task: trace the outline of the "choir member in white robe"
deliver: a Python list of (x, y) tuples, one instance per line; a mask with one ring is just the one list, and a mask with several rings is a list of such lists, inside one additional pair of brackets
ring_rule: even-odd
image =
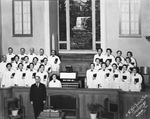
[(29, 63), (30, 65), (29, 58), (30, 57), (26, 56), (24, 58), (24, 63), (23, 63), (25, 71), (26, 69), (27, 71), (28, 67)]
[(110, 71), (112, 71), (112, 67), (110, 59), (108, 59), (105, 61), (106, 65), (106, 69)]
[(115, 57), (120, 57), (121, 59), (121, 63), (124, 64), (125, 63), (125, 59), (122, 55), (122, 51), (120, 50), (119, 49), (116, 53), (117, 56)]
[(126, 57), (125, 60), (126, 62), (124, 63), (128, 66), (127, 70), (131, 73), (133, 69), (134, 66), (131, 64), (131, 58), (130, 57)]
[(52, 73), (59, 75), (60, 65), (61, 62), (59, 57), (56, 55), (55, 54), (55, 50), (52, 50), (52, 52), (50, 56), (48, 58), (48, 63), (52, 66), (51, 71), (52, 69)]
[(29, 64), (29, 69), (27, 69), (26, 74), (25, 80), (25, 84), (28, 88), (29, 87), (33, 84), (35, 83), (35, 77), (37, 72), (34, 68), (34, 64), (32, 63)]
[(102, 67), (97, 73), (97, 77), (96, 78), (98, 82), (99, 86), (99, 88), (110, 88), (110, 82), (111, 84), (110, 79), (110, 72), (107, 68), (106, 70), (106, 63), (104, 62), (102, 63)]
[(25, 80), (26, 74), (26, 70), (23, 69), (23, 64), (21, 63), (18, 64), (18, 69), (17, 69), (14, 77), (15, 85), (16, 86), (25, 86)]
[(12, 68), (12, 64), (11, 63), (7, 63), (6, 66), (6, 68), (4, 72), (3, 71), (2, 80), (1, 87), (4, 88), (5, 88), (9, 87), (14, 86), (14, 78), (15, 72)]
[(48, 78), (49, 80), (48, 74), (45, 70), (44, 72), (45, 68), (45, 67), (42, 63), (39, 67), (39, 69), (36, 75), (36, 76), (40, 76), (41, 80), (41, 83), (45, 84), (46, 88), (48, 85)]
[(38, 57), (37, 56), (34, 52), (34, 48), (32, 48), (34, 47), (30, 48), (30, 53), (28, 54), (29, 60), (29, 62), (32, 62), (34, 57)]
[(15, 70), (19, 69), (18, 68), (18, 64), (21, 63), (19, 61), (19, 57), (20, 56), (16, 55), (14, 56), (14, 60), (12, 64), (12, 68)]
[(133, 53), (130, 51), (127, 52), (127, 57), (130, 57), (131, 61), (131, 63), (135, 68), (137, 66), (137, 62), (135, 58), (133, 57)]
[(119, 70), (116, 68), (118, 68), (116, 63), (113, 63), (112, 65), (113, 69), (110, 74), (111, 82), (111, 88), (118, 89), (120, 89), (121, 83), (121, 74)]
[(122, 61), (121, 57), (117, 56), (115, 59), (118, 69), (120, 72), (122, 69), (123, 63), (120, 61)]
[(45, 70), (43, 71), (46, 71), (49, 75), (51, 72), (51, 66), (52, 65), (48, 64), (48, 60), (49, 59), (45, 58), (44, 57), (42, 65), (43, 64), (45, 66)]
[(106, 53), (104, 61), (105, 62), (108, 58), (111, 62), (111, 64), (115, 63), (115, 58), (112, 54), (112, 50), (109, 48), (106, 49)]
[(25, 48), (20, 48), (20, 54), (18, 54), (19, 58), (20, 58), (19, 62), (23, 63), (24, 61), (24, 57), (28, 55), (25, 54), (26, 49), (25, 51)]
[(47, 57), (44, 53), (44, 49), (42, 48), (40, 48), (39, 53), (37, 56), (39, 60), (38, 60), (40, 64), (42, 59), (43, 61), (44, 58), (48, 58)]
[(2, 55), (2, 61), (0, 63), (0, 82), (1, 84), (2, 76), (2, 75), (5, 69), (6, 69), (7, 59), (6, 55)]
[(32, 62), (34, 65), (34, 69), (37, 70), (39, 69), (40, 63), (38, 62), (38, 58), (36, 57), (34, 57)]
[(8, 54), (6, 54), (7, 58), (7, 61), (8, 63), (12, 61), (10, 60), (16, 55), (13, 53), (13, 49), (14, 48), (10, 47), (8, 49)]
[(127, 69), (128, 66), (124, 64), (121, 72), (121, 87), (120, 88), (124, 91), (129, 91), (130, 83), (131, 76), (129, 71)]
[(97, 72), (98, 71), (93, 68), (95, 68), (95, 64), (93, 63), (90, 64), (90, 70), (89, 68), (86, 72), (86, 77), (85, 81), (87, 89), (88, 88), (98, 88), (98, 83), (96, 79)]
[(137, 67), (134, 67), (131, 75), (131, 80), (130, 87), (130, 91), (135, 91), (140, 92), (142, 88), (142, 85), (141, 87), (143, 79), (142, 76), (136, 71), (138, 70)]
[(94, 55), (93, 63), (95, 63), (97, 58), (99, 58), (101, 62), (104, 62), (105, 57), (106, 56), (101, 53), (103, 53), (103, 49), (102, 48), (98, 48), (97, 50), (97, 54)]
[(101, 63), (99, 58), (94, 59), (96, 60), (95, 65), (95, 70), (99, 71), (101, 68), (102, 61)]
[(61, 82), (58, 80), (56, 74), (54, 74), (50, 77), (52, 77), (52, 79), (49, 83), (49, 87), (52, 88), (61, 88), (62, 86)]

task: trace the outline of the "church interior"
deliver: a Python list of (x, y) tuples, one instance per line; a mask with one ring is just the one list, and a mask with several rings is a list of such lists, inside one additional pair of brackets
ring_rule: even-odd
[[(61, 82), (61, 87), (56, 87), (45, 84), (47, 93), (45, 109), (48, 109), (52, 106), (61, 111), (61, 115), (52, 117), (51, 116), (39, 117), (36, 119), (91, 119), (88, 104), (101, 104), (101, 109), (95, 119), (149, 119), (150, 115), (150, 64), (150, 11), (150, 0), (0, 0), (0, 80), (1, 84), (0, 93), (0, 119), (34, 119), (34, 113), (33, 108), (30, 102), (30, 86), (20, 84), (6, 87), (7, 81), (3, 82), (4, 73), (2, 72), (7, 66), (14, 67), (13, 63), (5, 64), (5, 68), (1, 65), (5, 58), (11, 62), (15, 62), (16, 57), (21, 53), (21, 49), (24, 49), (25, 54), (35, 53), (38, 58), (35, 58), (36, 62), (41, 61), (42, 63), (46, 62), (51, 63), (50, 56), (54, 53), (57, 57), (54, 62), (59, 62), (58, 67), (52, 64), (50, 68), (48, 66), (46, 76), (49, 84), (50, 78), (54, 73)], [(106, 86), (106, 81), (96, 82), (96, 86), (89, 81), (88, 69), (89, 70), (93, 71), (92, 67), (96, 67), (96, 59), (98, 59), (101, 65), (97, 72), (104, 67), (107, 68), (107, 63), (103, 63), (108, 59), (107, 54), (111, 55), (113, 58), (109, 60), (112, 67), (107, 78), (113, 74), (112, 70), (118, 67), (118, 71), (120, 65), (115, 64), (117, 56), (122, 64), (121, 67), (129, 67), (128, 58), (132, 65), (129, 69), (130, 75), (132, 77), (132, 73), (136, 72), (140, 75), (141, 79), (140, 89), (132, 90), (132, 88), (126, 87), (124, 83), (120, 84), (110, 84)], [(8, 100), (11, 98), (15, 98), (20, 99), (18, 105), (23, 105), (23, 110), (21, 116), (14, 117), (9, 115), (9, 107)], [(15, 54), (13, 58), (8, 58), (9, 49), (12, 49), (12, 53)], [(97, 80), (98, 75), (102, 79), (102, 75), (96, 73), (96, 75), (92, 74), (92, 78)], [(99, 54), (99, 50), (104, 57), (99, 58), (94, 58)], [(41, 51), (46, 57), (39, 60)], [(19, 60), (21, 61), (25, 61), (25, 56)], [(131, 58), (136, 59), (133, 65)], [(37, 68), (37, 72), (39, 72), (43, 69)], [(140, 78), (136, 82), (136, 77), (134, 84), (140, 81)], [(22, 67), (18, 65), (17, 70)], [(120, 55), (118, 56), (117, 52), (120, 51)], [(113, 75), (113, 79), (116, 79), (115, 75)], [(129, 52), (131, 56), (127, 56)], [(27, 72), (24, 76), (27, 76)], [(5, 75), (8, 76), (7, 72)]]

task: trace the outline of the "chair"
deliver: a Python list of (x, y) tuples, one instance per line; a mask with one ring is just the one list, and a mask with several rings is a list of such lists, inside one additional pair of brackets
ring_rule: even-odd
[[(7, 113), (9, 119), (25, 119), (25, 107), (23, 105), (23, 100), (21, 95), (20, 94), (19, 98), (5, 98), (5, 109), (7, 110), (6, 114)], [(12, 107), (16, 107), (18, 110), (18, 114), (16, 116), (12, 115), (11, 107), (12, 109)]]
[(105, 109), (101, 111), (101, 117), (100, 115), (101, 119), (117, 119), (117, 117), (119, 105), (115, 102), (110, 101), (108, 98), (105, 98), (104, 103), (104, 107)]

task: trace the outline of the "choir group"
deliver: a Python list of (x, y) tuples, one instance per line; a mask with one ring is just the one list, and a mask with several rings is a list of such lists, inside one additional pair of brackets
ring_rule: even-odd
[[(1, 86), (2, 88), (6, 88), (12, 86), (25, 86), (30, 87), (34, 82), (35, 84), (35, 76), (40, 76), (41, 80), (41, 83), (45, 84), (46, 87), (48, 87), (52, 85), (52, 82), (57, 82), (55, 85), (60, 87), (61, 85), (60, 81), (56, 78), (56, 75), (59, 74), (60, 66), (61, 61), (60, 60), (58, 56), (56, 55), (54, 50), (52, 51), (50, 56), (46, 56), (44, 53), (44, 49), (40, 48), (39, 53), (37, 56), (34, 52), (34, 48), (30, 48), (30, 53), (28, 54), (26, 54), (26, 52), (25, 48), (20, 48), (20, 54), (17, 55), (13, 53), (13, 49), (14, 48), (10, 47), (8, 49), (8, 54), (2, 56), (2, 60), (0, 64), (0, 72)], [(51, 82), (50, 79), (50, 75), (52, 78)]]
[(138, 72), (138, 69), (136, 60), (133, 56), (132, 52), (130, 51), (127, 52), (126, 57), (127, 58), (122, 57), (122, 51), (118, 50), (116, 53), (116, 57), (112, 55), (112, 50), (109, 48), (106, 49), (106, 53), (104, 56), (103, 51), (103, 49), (99, 48), (97, 51), (97, 54), (94, 55), (93, 63), (90, 64), (90, 68), (86, 73), (86, 79), (87, 87), (90, 88), (103, 88), (120, 89), (124, 91), (141, 91), (142, 77)]
[[(52, 51), (50, 56), (46, 56), (44, 53), (44, 49), (41, 48), (38, 55), (34, 53), (34, 48), (30, 48), (30, 53), (26, 55), (26, 51), (25, 48), (20, 48), (20, 54), (17, 55), (13, 53), (13, 48), (9, 46), (8, 50), (8, 54), (2, 56), (2, 60), (0, 64), (0, 71), (1, 87), (3, 88), (13, 86), (25, 86), (30, 87), (34, 82), (35, 84), (35, 76), (40, 76), (41, 80), (41, 83), (45, 84), (46, 87), (62, 87), (61, 82), (57, 79), (57, 75), (59, 75), (60, 66), (61, 62), (59, 57), (56, 54), (54, 50)], [(103, 49), (99, 48), (98, 50), (97, 48), (97, 54), (95, 54), (93, 59), (93, 63), (90, 64), (90, 69), (87, 70), (86, 75), (86, 80), (85, 80), (88, 88), (106, 88), (121, 89), (124, 91), (141, 91), (142, 76), (138, 73), (137, 63), (131, 51), (127, 51), (126, 58), (122, 57), (122, 51), (118, 50), (116, 53), (116, 57), (112, 55), (112, 50), (109, 48), (106, 49), (106, 53), (104, 56), (103, 51)], [(52, 77), (52, 80), (50, 80), (50, 77)]]

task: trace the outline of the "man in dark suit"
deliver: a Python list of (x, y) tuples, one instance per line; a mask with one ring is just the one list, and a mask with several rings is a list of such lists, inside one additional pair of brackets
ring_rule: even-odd
[(33, 84), (30, 89), (30, 101), (33, 106), (34, 110), (35, 119), (37, 119), (38, 115), (39, 117), (40, 112), (44, 111), (43, 110), (44, 105), (46, 101), (46, 88), (44, 84), (40, 83), (40, 79), (41, 80), (39, 76), (36, 76), (35, 78), (35, 82), (37, 82)]

